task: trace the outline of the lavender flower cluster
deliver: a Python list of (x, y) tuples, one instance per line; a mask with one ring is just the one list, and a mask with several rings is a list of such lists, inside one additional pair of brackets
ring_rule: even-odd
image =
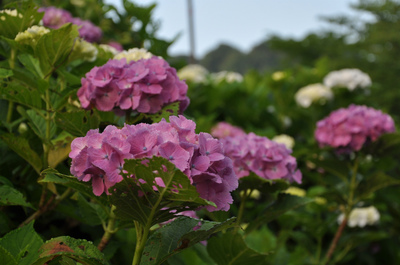
[[(230, 192), (238, 188), (238, 181), (233, 169), (233, 165), (231, 159), (225, 156), (220, 141), (205, 133), (195, 134), (196, 123), (181, 116), (170, 116), (170, 124), (164, 120), (158, 123), (151, 124), (125, 125), (122, 130), (110, 125), (101, 133), (97, 130), (90, 130), (86, 136), (74, 139), (71, 145), (71, 151), (68, 157), (72, 158), (71, 173), (83, 182), (92, 181), (94, 195), (100, 196), (104, 192), (108, 195), (108, 189), (123, 179), (120, 174), (123, 169), (124, 159), (149, 158), (153, 156), (160, 156), (169, 160), (180, 170), (187, 175), (190, 181), (196, 188), (201, 197), (216, 204), (217, 208), (210, 206), (205, 207), (210, 211), (222, 210), (227, 211), (233, 201)], [(155, 185), (162, 187), (162, 183), (155, 181)]]
[(94, 107), (101, 111), (110, 111), (115, 108), (123, 110), (134, 110), (141, 113), (155, 113), (161, 110), (164, 105), (178, 101), (180, 102), (180, 110), (183, 111), (189, 105), (189, 99), (186, 95), (188, 88), (186, 84), (177, 77), (176, 70), (170, 66), (165, 60), (156, 56), (149, 59), (143, 59), (127, 63), (126, 59), (114, 60), (110, 60), (104, 65), (100, 67), (95, 67), (81, 80), (82, 85), (77, 94), (83, 108), (90, 109)]
[(295, 158), (290, 155), (292, 151), (286, 148), (285, 144), (280, 144), (269, 139), (268, 138), (259, 136), (253, 133), (246, 134), (244, 133), (240, 133), (234, 136), (228, 136), (220, 139), (224, 147), (226, 156), (230, 157), (233, 161), (234, 169), (237, 176), (239, 178), (247, 176), (252, 172), (261, 177), (267, 179), (285, 179), (291, 182), (301, 183), (302, 177), (301, 171), (297, 169), (297, 162)]
[(361, 149), (366, 142), (372, 142), (378, 139), (382, 134), (387, 133), (394, 132), (395, 128), (394, 121), (390, 116), (372, 108), (365, 106), (361, 106), (352, 104), (347, 108), (342, 108), (332, 112), (329, 116), (317, 122), (317, 127), (315, 133), (315, 138), (321, 147), (330, 146), (338, 149), (338, 151), (345, 152), (357, 151)]
[(87, 20), (83, 20), (77, 17), (73, 17), (68, 11), (51, 6), (49, 7), (43, 7), (39, 8), (38, 12), (44, 12), (43, 20), (43, 25), (46, 27), (56, 29), (60, 27), (66, 23), (71, 23), (80, 27), (78, 29), (80, 37), (89, 42), (98, 42), (102, 37), (102, 30), (91, 22)]

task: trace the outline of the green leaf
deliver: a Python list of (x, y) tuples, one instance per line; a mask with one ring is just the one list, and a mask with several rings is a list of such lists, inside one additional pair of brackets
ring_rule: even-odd
[(383, 172), (376, 172), (376, 173), (362, 181), (356, 190), (356, 195), (357, 193), (360, 198), (361, 199), (368, 198), (372, 193), (383, 188), (384, 188), (395, 185), (400, 185), (400, 180), (394, 178), (387, 175)]
[(50, 73), (51, 70), (54, 70), (61, 66), (62, 64), (67, 62), (67, 59), (71, 52), (75, 40), (79, 35), (78, 31), (77, 26), (70, 23), (67, 23), (58, 29), (54, 30), (48, 33), (43, 35), (38, 41), (35, 47), (35, 56), (38, 58), (41, 65), (42, 72), (46, 75)]
[(36, 232), (33, 227), (33, 221), (23, 227), (17, 229), (10, 232), (0, 239), (0, 246), (2, 247), (10, 253), (18, 263), (18, 265), (31, 265), (38, 257), (38, 251), (43, 242), (39, 235)]
[(66, 257), (86, 265), (102, 265), (109, 264), (105, 259), (103, 253), (94, 246), (93, 243), (82, 239), (76, 239), (66, 236), (61, 236), (47, 241), (40, 247), (39, 252), (39, 258), (31, 265), (41, 265), (50, 261), (57, 257)]
[(393, 133), (385, 134), (379, 137), (375, 142), (371, 143), (371, 145), (367, 147), (370, 151), (373, 154), (379, 156), (392, 156), (395, 154), (399, 154), (400, 144), (400, 133), (395, 132), (397, 133)]
[[(111, 203), (116, 206), (115, 215), (122, 219), (135, 220), (144, 224), (151, 218), (152, 225), (170, 220), (176, 216), (171, 211), (175, 210), (175, 213), (195, 209), (201, 206), (216, 204), (200, 198), (195, 186), (191, 185), (188, 177), (165, 158), (159, 157), (150, 158), (125, 160), (124, 169), (127, 173), (123, 173), (124, 179), (109, 189)], [(165, 187), (162, 187), (156, 184), (156, 177), (164, 183)], [(141, 182), (136, 179), (141, 178)], [(132, 175), (137, 177), (128, 177)]]
[(30, 108), (37, 109), (41, 109), (42, 107), (42, 102), (40, 94), (38, 90), (32, 90), (15, 82), (7, 82), (7, 86), (3, 87), (4, 86), (0, 86), (0, 98), (8, 100), (19, 104), (24, 105)]
[(154, 123), (160, 122), (163, 118), (167, 120), (168, 120), (169, 116), (177, 116), (179, 112), (179, 108), (180, 102), (176, 102), (172, 103), (163, 107), (160, 111), (154, 114), (142, 114), (145, 118), (149, 119)]
[(314, 201), (314, 199), (305, 197), (300, 197), (283, 193), (280, 193), (277, 199), (277, 201), (267, 208), (264, 212), (260, 213), (256, 219), (250, 223), (246, 229), (246, 233), (248, 233), (262, 225), (267, 223), (273, 220), (290, 210), (292, 210)]
[(217, 237), (214, 237), (208, 240), (207, 249), (209, 254), (214, 260), (218, 265), (236, 265), (259, 264), (267, 264), (267, 255), (259, 253), (252, 249), (247, 246), (240, 234), (228, 232)]
[(88, 182), (79, 181), (76, 177), (60, 174), (57, 170), (50, 168), (43, 170), (42, 175), (45, 177), (38, 182), (54, 183), (62, 185), (73, 189), (100, 203), (104, 205), (108, 205), (108, 199), (106, 195), (97, 196), (93, 194), (92, 183)]
[(41, 79), (45, 78), (40, 67), (40, 63), (36, 57), (35, 59), (32, 55), (28, 54), (20, 54), (18, 57), (19, 61), (23, 64), (23, 66), (37, 77)]
[(140, 265), (151, 265), (160, 264), (165, 261), (170, 257), (175, 254), (201, 241), (208, 239), (213, 234), (218, 232), (235, 226), (235, 218), (232, 218), (222, 223), (206, 221), (185, 217), (179, 217), (170, 223), (163, 226), (151, 235), (151, 236), (147, 241), (143, 253), (142, 259)]
[(15, 259), (11, 254), (11, 253), (1, 246), (0, 247), (0, 255), (2, 264), (11, 265), (18, 265), (17, 261)]
[(289, 186), (290, 185), (288, 181), (281, 179), (270, 180), (268, 179), (262, 178), (253, 173), (250, 173), (250, 175), (239, 179), (239, 186), (238, 190), (245, 190), (249, 189), (254, 190), (258, 190), (262, 193), (269, 194), (267, 193), (272, 193), (278, 191), (286, 190)]
[(35, 6), (31, 0), (29, 3), (22, 5), (23, 9), (17, 8), (19, 15), (15, 16), (9, 15), (5, 13), (0, 14), (0, 35), (4, 36), (11, 39), (14, 39), (18, 33), (24, 31), (29, 27), (33, 25), (37, 25), (42, 18), (44, 13), (38, 13), (37, 11), (38, 7)]
[(13, 76), (13, 71), (8, 69), (0, 68), (0, 78), (7, 78), (11, 76)]
[[(46, 127), (47, 127), (45, 118), (42, 116), (46, 114), (42, 110), (42, 115), (39, 115), (37, 111), (33, 110), (27, 110), (26, 113), (26, 117), (29, 121), (29, 124), (32, 129), (38, 137), (42, 139), (43, 142), (48, 141), (46, 134)], [(51, 139), (53, 135), (54, 135), (56, 131), (56, 127), (54, 123), (52, 121), (50, 124), (50, 133), (49, 138)]]
[(27, 139), (22, 137), (16, 136), (10, 133), (6, 134), (2, 134), (0, 137), (9, 147), (11, 149), (24, 159), (30, 164), (32, 165), (32, 166), (39, 175), (42, 168), (42, 162), (38, 154), (33, 150), (30, 147)]
[(98, 204), (93, 203), (88, 201), (85, 197), (80, 194), (78, 194), (78, 200), (79, 212), (81, 216), (83, 221), (88, 224), (93, 225), (105, 224), (107, 220), (108, 216), (107, 212)]
[(94, 129), (98, 128), (100, 123), (99, 118), (96, 112), (92, 113), (90, 111), (86, 111), (82, 110), (82, 111), (62, 113), (57, 113), (55, 119), (57, 126), (70, 133), (75, 136), (81, 137), (86, 135), (86, 134), (90, 129)]
[(350, 170), (349, 169), (348, 165), (345, 161), (341, 161), (337, 159), (326, 159), (324, 160), (316, 159), (312, 161), (317, 167), (320, 167), (334, 175), (339, 177), (343, 180), (348, 178)]
[(1, 187), (0, 185), (0, 205), (17, 205), (24, 206), (32, 208), (34, 208), (31, 204), (27, 202), (23, 196), (23, 194), (17, 190), (11, 187), (6, 185), (2, 185)]

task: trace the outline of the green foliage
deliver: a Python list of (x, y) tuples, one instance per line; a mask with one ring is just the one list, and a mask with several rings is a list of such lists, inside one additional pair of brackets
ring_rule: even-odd
[[(175, 217), (175, 214), (183, 211), (192, 210), (204, 205), (213, 205), (215, 204), (200, 198), (194, 186), (190, 184), (188, 177), (184, 174), (165, 158), (159, 157), (154, 157), (149, 159), (125, 160), (124, 169), (128, 172), (123, 174), (125, 178), (108, 190), (111, 194), (110, 200), (112, 204), (116, 206), (115, 215), (122, 219), (135, 220), (145, 225), (148, 220), (151, 220), (151, 225), (167, 221)], [(137, 177), (129, 177), (133, 175)]]
[(0, 205), (19, 205), (33, 208), (33, 206), (29, 203), (26, 200), (23, 196), (23, 194), (17, 190), (7, 185), (1, 185), (0, 188)]

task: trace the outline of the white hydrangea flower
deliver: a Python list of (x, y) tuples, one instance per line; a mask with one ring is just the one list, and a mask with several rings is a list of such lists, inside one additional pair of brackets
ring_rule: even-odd
[(117, 53), (114, 57), (114, 59), (119, 59), (126, 58), (126, 59), (128, 63), (131, 61), (137, 61), (141, 59), (148, 59), (152, 57), (154, 55), (146, 50), (147, 49), (141, 48), (131, 48), (131, 49)]
[(198, 64), (190, 64), (183, 67), (178, 71), (177, 72), (178, 77), (182, 80), (184, 80), (195, 83), (204, 83), (206, 80), (209, 73), (207, 69), (204, 67)]
[(324, 85), (331, 88), (334, 87), (344, 87), (348, 88), (348, 90), (352, 91), (358, 87), (365, 88), (371, 85), (371, 80), (368, 74), (365, 73), (358, 69), (344, 69), (330, 72), (329, 74), (325, 76), (323, 81)]
[(99, 47), (100, 48), (106, 52), (108, 52), (114, 55), (114, 56), (118, 54), (119, 52), (118, 50), (110, 45), (106, 44), (100, 44)]
[(42, 36), (50, 32), (50, 30), (42, 26), (40, 26), (34, 25), (23, 32), (19, 32), (15, 38), (15, 41), (25, 44), (36, 44), (37, 40)]
[[(349, 227), (357, 227), (355, 226), (363, 227), (367, 225), (372, 225), (376, 224), (379, 220), (380, 219), (380, 215), (378, 211), (374, 206), (369, 206), (371, 207), (362, 207), (353, 209), (350, 214), (349, 219), (347, 223)], [(344, 214), (341, 214), (338, 218), (338, 223), (341, 224), (344, 218)]]
[(319, 83), (315, 84), (312, 84), (301, 88), (296, 92), (295, 97), (296, 102), (301, 106), (305, 108), (308, 108), (313, 102), (317, 102), (318, 101), (322, 103), (323, 103), (327, 100), (331, 100), (333, 97), (333, 93), (330, 88), (323, 85)]
[(12, 9), (3, 9), (5, 10), (0, 10), (0, 21), (1, 20), (5, 21), (6, 19), (6, 17), (2, 15), (1, 14), (6, 14), (10, 16), (18, 17), (22, 18), (22, 14), (18, 13), (19, 12), (15, 9), (11, 10)]
[(213, 73), (211, 75), (211, 79), (214, 80), (215, 83), (219, 83), (225, 80), (228, 83), (238, 82), (242, 82), (243, 81), (243, 77), (240, 73), (228, 71), (219, 71), (221, 72)]
[(290, 136), (285, 134), (280, 134), (282, 135), (277, 135), (272, 138), (272, 140), (278, 143), (284, 144), (288, 149), (293, 149), (295, 143), (294, 138)]
[(95, 45), (86, 41), (82, 39), (78, 39), (75, 43), (75, 44), (73, 48), (73, 53), (71, 56), (72, 59), (77, 58), (82, 59), (86, 61), (92, 62), (96, 60), (98, 54), (98, 50)]

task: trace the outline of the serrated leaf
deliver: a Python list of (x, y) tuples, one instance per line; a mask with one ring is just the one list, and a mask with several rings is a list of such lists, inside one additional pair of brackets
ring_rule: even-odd
[(17, 261), (15, 259), (11, 254), (11, 253), (1, 246), (0, 247), (0, 255), (2, 264), (11, 265), (18, 265)]
[[(124, 174), (124, 179), (109, 189), (111, 203), (116, 206), (115, 214), (120, 218), (134, 220), (144, 224), (151, 218), (153, 212), (155, 213), (152, 218), (151, 223), (152, 225), (170, 220), (175, 217), (174, 213), (195, 209), (201, 206), (216, 204), (200, 198), (195, 186), (191, 185), (188, 177), (165, 158), (159, 157), (125, 160), (124, 169), (127, 173)], [(165, 187), (156, 184), (156, 177), (160, 179), (164, 183)], [(132, 175), (138, 178), (127, 177)], [(139, 182), (137, 178), (141, 179)]]
[(213, 234), (225, 229), (235, 226), (235, 222), (236, 218), (233, 218), (221, 223), (217, 222), (204, 221), (187, 217), (179, 217), (170, 223), (162, 227), (152, 234), (152, 235), (147, 241), (143, 253), (140, 265), (153, 265), (160, 264), (173, 255), (201, 241), (208, 239)]
[(79, 212), (81, 216), (85, 223), (92, 225), (97, 225), (105, 223), (107, 220), (108, 214), (104, 210), (99, 204), (92, 203), (90, 202), (80, 194), (78, 194), (78, 200)]
[(86, 111), (82, 110), (82, 111), (62, 113), (57, 113), (55, 119), (57, 126), (75, 136), (80, 136), (78, 137), (86, 136), (87, 132), (91, 129), (95, 129), (99, 127), (100, 121), (98, 116), (95, 112), (93, 113)]
[(93, 194), (92, 183), (88, 182), (79, 181), (76, 177), (67, 175), (61, 174), (56, 170), (51, 168), (42, 171), (43, 178), (39, 182), (53, 183), (62, 185), (73, 189), (97, 201), (98, 202), (108, 206), (108, 199), (106, 195), (97, 196)]
[(11, 149), (24, 159), (30, 164), (31, 164), (35, 170), (39, 175), (42, 168), (42, 162), (38, 154), (33, 150), (30, 147), (27, 139), (22, 137), (16, 136), (10, 133), (11, 134), (2, 134), (0, 137), (9, 147)]
[(21, 54), (18, 56), (18, 60), (23, 64), (23, 66), (38, 78), (43, 79), (44, 77), (44, 76), (40, 67), (40, 63), (36, 57), (35, 59), (32, 55), (28, 54)]
[(42, 107), (42, 102), (40, 94), (37, 90), (32, 90), (15, 82), (7, 82), (7, 86), (4, 87), (0, 86), (0, 97), (7, 100), (35, 109), (41, 109)]
[(369, 197), (369, 195), (376, 191), (381, 189), (387, 187), (395, 185), (400, 185), (400, 179), (396, 179), (392, 177), (387, 175), (383, 172), (376, 172), (376, 173), (361, 182), (356, 190), (356, 194), (357, 196), (357, 193), (360, 198), (361, 199)]
[(38, 257), (38, 251), (40, 247), (43, 243), (43, 241), (33, 228), (33, 221), (23, 227), (17, 229), (10, 232), (0, 239), (0, 246), (9, 252), (15, 259), (18, 263), (18, 265), (31, 265)]
[(289, 186), (290, 185), (288, 181), (281, 179), (270, 180), (268, 179), (262, 178), (253, 173), (250, 173), (250, 175), (239, 179), (239, 186), (238, 190), (245, 190), (249, 189), (254, 190), (258, 190), (262, 193), (269, 194), (267, 193), (272, 193), (278, 191), (286, 190)]
[(8, 69), (0, 68), (0, 78), (7, 78), (11, 76), (13, 76), (13, 71)]
[(179, 110), (180, 102), (176, 102), (172, 103), (163, 107), (160, 111), (154, 114), (143, 114), (144, 117), (151, 120), (154, 123), (160, 122), (163, 118), (167, 120), (168, 120), (169, 116), (177, 116), (179, 112)]
[(218, 265), (236, 265), (259, 264), (267, 264), (268, 255), (259, 253), (252, 249), (247, 246), (240, 234), (228, 232), (217, 237), (214, 237), (208, 240), (207, 249), (209, 254), (214, 260)]
[(259, 214), (257, 218), (250, 223), (246, 229), (246, 234), (257, 228), (261, 225), (269, 222), (273, 220), (290, 210), (292, 210), (314, 201), (314, 199), (305, 197), (300, 197), (284, 193), (280, 193), (276, 201), (263, 212)]
[(17, 190), (11, 187), (6, 185), (2, 185), (1, 187), (0, 185), (0, 205), (17, 205), (24, 206), (32, 208), (34, 208), (31, 204), (27, 202), (23, 196), (23, 194)]
[[(44, 111), (40, 111), (43, 113), (40, 116), (37, 111), (33, 110), (27, 110), (26, 113), (26, 117), (29, 121), (29, 124), (31, 128), (39, 138), (41, 138), (44, 142), (48, 141), (47, 138), (46, 134), (47, 126), (45, 118), (42, 115), (46, 115), (45, 114)], [(52, 121), (50, 124), (50, 133), (49, 138), (51, 139), (53, 135), (54, 135), (56, 131), (56, 127), (54, 123)]]
[(46, 76), (53, 68), (54, 70), (62, 64), (67, 62), (67, 59), (71, 52), (75, 40), (79, 35), (78, 31), (77, 26), (70, 23), (68, 23), (57, 29), (52, 31), (48, 33), (43, 35), (38, 41), (35, 47), (35, 55), (39, 60), (41, 64), (41, 69)]
[(89, 241), (81, 239), (76, 239), (66, 236), (61, 236), (50, 240), (45, 242), (40, 248), (38, 252), (40, 257), (31, 265), (41, 265), (57, 257), (66, 257), (74, 260), (83, 264), (98, 265), (102, 265), (109, 264), (105, 259), (103, 253), (101, 253), (93, 243)]

